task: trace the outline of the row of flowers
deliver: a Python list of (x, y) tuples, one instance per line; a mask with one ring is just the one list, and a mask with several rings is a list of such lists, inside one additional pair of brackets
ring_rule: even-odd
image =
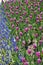
[[(13, 55), (12, 57), (12, 51), (15, 50), (15, 52), (17, 47), (15, 46), (17, 46), (16, 43), (15, 38), (13, 37), (11, 38), (10, 32), (12, 31), (10, 30), (9, 30), (7, 25), (6, 24), (7, 20), (8, 21), (6, 17), (6, 15), (2, 6), (1, 4), (0, 11), (0, 65), (8, 65), (11, 61), (12, 63), (12, 59)], [(15, 47), (14, 49), (12, 48)]]

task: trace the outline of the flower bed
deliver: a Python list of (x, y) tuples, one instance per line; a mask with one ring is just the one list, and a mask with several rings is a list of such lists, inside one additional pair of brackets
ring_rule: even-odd
[[(32, 1), (28, 0), (20, 0), (22, 1), (19, 0), (15, 1), (17, 0), (12, 0), (10, 1), (5, 3), (4, 5), (4, 9), (8, 19), (8, 22), (6, 24), (11, 31), (10, 34), (12, 38), (12, 36), (15, 37), (17, 43), (17, 47), (13, 47), (12, 57), (13, 55), (12, 59), (14, 60), (10, 63), (12, 64), (13, 62), (14, 65), (18, 65), (17, 63), (19, 63), (19, 65), (36, 65), (38, 64), (42, 65), (43, 63), (43, 1), (41, 0), (36, 0), (38, 1), (34, 0), (33, 1), (31, 0)], [(18, 55), (20, 55), (19, 58), (18, 60)]]

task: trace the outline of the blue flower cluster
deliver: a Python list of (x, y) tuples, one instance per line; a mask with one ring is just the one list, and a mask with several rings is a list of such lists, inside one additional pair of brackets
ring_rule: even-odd
[[(0, 7), (0, 56), (1, 60), (0, 58), (1, 62), (0, 60), (0, 65), (6, 65), (10, 63), (11, 61), (11, 53), (13, 48), (16, 47), (16, 41), (13, 36), (11, 39), (10, 35), (10, 31), (12, 30), (9, 30), (6, 24), (7, 21), (6, 16), (4, 12), (4, 9)], [(9, 40), (10, 40), (10, 41), (9, 42)], [(12, 44), (11, 45), (11, 43), (12, 43)]]

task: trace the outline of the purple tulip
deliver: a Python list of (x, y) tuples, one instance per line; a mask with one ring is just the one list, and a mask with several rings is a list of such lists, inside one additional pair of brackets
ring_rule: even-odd
[(19, 49), (17, 45), (14, 50), (17, 51), (19, 51), (17, 50)]

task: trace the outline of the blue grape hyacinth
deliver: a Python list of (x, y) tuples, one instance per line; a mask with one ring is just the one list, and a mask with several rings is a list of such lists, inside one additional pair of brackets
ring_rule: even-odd
[(9, 30), (6, 24), (7, 21), (6, 16), (4, 12), (4, 10), (1, 6), (0, 8), (0, 58), (1, 62), (0, 60), (0, 65), (7, 65), (12, 61), (11, 57), (12, 57), (11, 53), (13, 49), (13, 47), (17, 46), (16, 45), (16, 42), (13, 36), (11, 39), (10, 31), (12, 30)]

